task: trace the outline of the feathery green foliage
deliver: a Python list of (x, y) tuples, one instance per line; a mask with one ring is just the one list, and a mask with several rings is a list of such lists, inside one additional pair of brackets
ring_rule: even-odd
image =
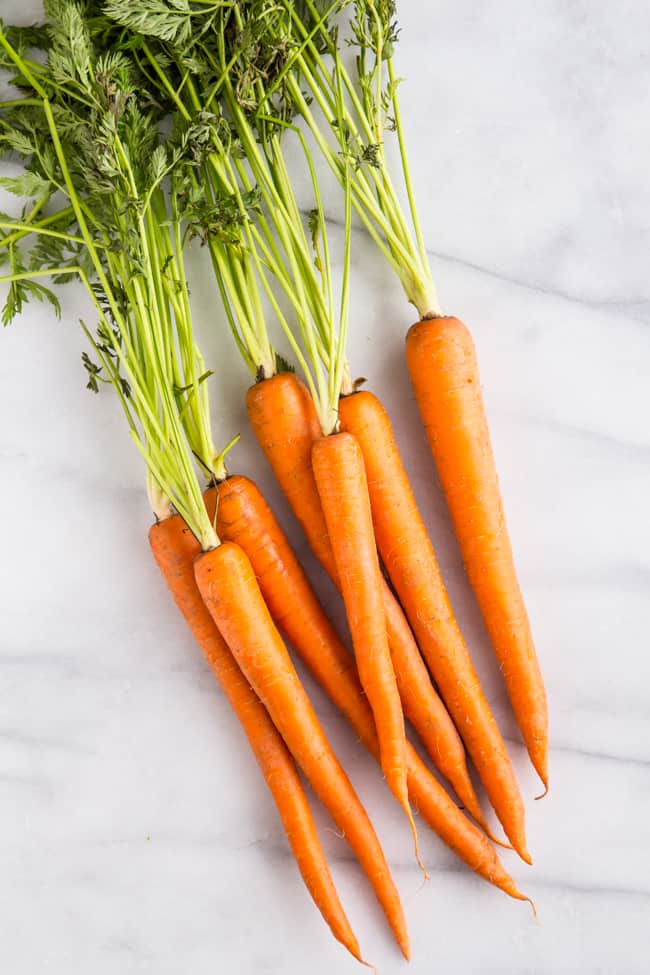
[[(164, 37), (142, 36), (140, 45), (131, 37), (141, 68), (156, 85), (157, 97), (170, 99), (179, 118), (191, 129), (207, 117), (219, 117), (206, 134), (210, 151), (203, 160), (198, 219), (202, 238), (210, 248), (216, 277), (236, 342), (252, 373), (259, 379), (272, 375), (281, 364), (269, 341), (262, 296), (266, 297), (310, 386), (325, 433), (336, 428), (338, 398), (348, 375), (345, 355), (349, 286), (349, 202), (346, 198), (346, 229), (341, 263), (343, 268), (339, 302), (335, 308), (333, 276), (324, 214), (316, 172), (306, 142), (301, 142), (305, 166), (318, 204), (310, 223), (298, 206), (283, 148), (284, 134), (291, 130), (295, 107), (283, 82), (296, 45), (281, 4), (271, 0), (224, 4), (217, 15), (194, 12), (193, 32), (178, 22), (176, 9), (164, 26)], [(143, 10), (136, 0), (106, 8), (117, 23), (127, 30), (143, 29), (138, 16)], [(241, 215), (230, 228), (236, 230), (230, 239), (211, 226), (210, 216), (216, 209), (220, 226), (231, 207)], [(295, 323), (292, 328), (275, 293), (278, 287)], [(265, 103), (264, 92), (273, 91), (272, 99)], [(321, 245), (315, 255), (313, 243), (317, 237)], [(349, 164), (344, 159), (342, 181)]]
[[(184, 155), (191, 156), (188, 139), (162, 139), (159, 126), (164, 108), (150, 97), (128, 48), (105, 50), (95, 45), (91, 28), (109, 35), (92, 3), (47, 0), (47, 29), (18, 35), (18, 48), (11, 44), (12, 31), (0, 30), (1, 61), (25, 97), (0, 103), (0, 145), (23, 160), (24, 171), (19, 177), (2, 181), (5, 188), (36, 201), (20, 221), (3, 221), (0, 243), (11, 271), (1, 279), (10, 283), (2, 321), (9, 323), (29, 299), (47, 297), (56, 304), (55, 294), (42, 283), (48, 277), (59, 283), (74, 276), (84, 282), (99, 322), (93, 331), (81, 322), (93, 350), (82, 357), (89, 389), (97, 392), (100, 383), (111, 383), (120, 400), (133, 438), (147, 463), (150, 494), (155, 513), (164, 513), (170, 503), (182, 514), (205, 548), (217, 541), (204, 507), (186, 431), (190, 428), (200, 464), (210, 472), (216, 459), (211, 437), (205, 379), (209, 375), (194, 341), (186, 280), (183, 265), (181, 196), (174, 182), (168, 198), (161, 187), (171, 174), (182, 171)], [(46, 45), (45, 64), (30, 60), (25, 51), (37, 43)], [(48, 217), (41, 216), (47, 205), (55, 211)]]
[[(342, 184), (350, 179), (353, 204), (361, 220), (400, 279), (407, 297), (422, 316), (438, 313), (439, 305), (419, 222), (408, 163), (398, 95), (400, 79), (396, 76), (392, 58), (399, 35), (394, 0), (244, 0), (236, 5), (240, 29), (233, 31), (222, 30), (217, 41), (209, 32), (200, 39), (204, 50), (222, 40), (228, 74), (215, 83), (230, 85), (239, 106), (263, 143), (271, 126), (302, 118), (330, 168)], [(385, 134), (392, 131), (396, 134), (409, 212), (405, 212), (385, 154)], [(347, 48), (354, 54), (354, 68), (348, 69)]]

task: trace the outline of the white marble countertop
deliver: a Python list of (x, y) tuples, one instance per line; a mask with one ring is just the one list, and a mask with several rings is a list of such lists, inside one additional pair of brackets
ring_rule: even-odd
[[(642, 3), (441, 0), (433, 5), (401, 0), (400, 68), (409, 77), (403, 96), (417, 190), (443, 306), (467, 320), (475, 334), (513, 542), (548, 688), (552, 730), (551, 795), (542, 803), (507, 709), (504, 692), (462, 572), (410, 391), (403, 358), (403, 333), (412, 316), (363, 234), (355, 238), (351, 360), (355, 371), (369, 377), (389, 409), (474, 657), (511, 749), (526, 798), (533, 869), (504, 852), (505, 864), (538, 905), (540, 920), (465, 870), (428, 830), (421, 828), (422, 854), (433, 875), (425, 886), (413, 860), (407, 827), (373, 766), (319, 692), (314, 703), (378, 828), (402, 893), (413, 938), (412, 974), (479, 975), (646, 974), (650, 917), (650, 520), (646, 514), (650, 490), (650, 134), (650, 8)], [(80, 290), (66, 290), (60, 324), (38, 306), (0, 336), (0, 497), (3, 531), (0, 590), (0, 956), (6, 972), (123, 975), (353, 973), (359, 968), (331, 938), (303, 889), (272, 806), (240, 732), (166, 593), (147, 549), (148, 514), (140, 465), (113, 397), (87, 394), (79, 357), (84, 344), (75, 320), (85, 306)], [(337, 620), (341, 612), (314, 566), (246, 426), (242, 396), (246, 376), (232, 351), (217, 342), (215, 301), (202, 254), (192, 268), (197, 319), (222, 391), (215, 389), (216, 421), (225, 434), (244, 434), (233, 463), (261, 483)], [(365, 953), (385, 975), (407, 970), (346, 847), (316, 810), (336, 880)], [(3, 0), (1, 14), (28, 20), (38, 4)]]

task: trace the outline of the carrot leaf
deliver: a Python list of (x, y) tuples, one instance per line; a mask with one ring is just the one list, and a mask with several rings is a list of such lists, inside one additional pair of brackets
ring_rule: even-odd
[[(46, 0), (47, 31), (26, 35), (0, 29), (1, 68), (8, 69), (25, 97), (0, 102), (1, 144), (23, 159), (23, 173), (1, 180), (4, 188), (36, 201), (20, 220), (1, 221), (0, 252), (6, 255), (10, 273), (1, 277), (9, 286), (2, 319), (9, 322), (32, 299), (51, 301), (59, 312), (58, 299), (44, 281), (60, 284), (74, 276), (84, 284), (98, 320), (94, 329), (80, 322), (91, 348), (81, 356), (88, 389), (97, 393), (103, 384), (111, 385), (122, 405), (130, 433), (147, 466), (148, 491), (157, 517), (174, 505), (206, 548), (218, 543), (204, 506), (194, 461), (194, 442), (209, 465), (219, 456), (212, 443), (206, 387), (209, 375), (195, 342), (182, 255), (183, 218), (177, 194), (162, 188), (186, 149), (162, 133), (163, 105), (152, 99), (133, 55), (108, 43), (111, 28), (91, 1)], [(28, 46), (43, 42), (42, 59), (32, 62), (24, 53)], [(56, 199), (59, 210), (44, 217), (44, 207)]]

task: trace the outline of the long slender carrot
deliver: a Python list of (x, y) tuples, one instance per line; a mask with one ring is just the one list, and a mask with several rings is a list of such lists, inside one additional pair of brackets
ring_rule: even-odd
[(207, 608), (239, 665), (266, 708), (294, 757), (351, 847), (369, 879), (405, 958), (409, 958), (409, 939), (401, 903), (382, 850), (372, 825), (350, 782), (331, 749), (262, 596), (250, 561), (240, 546), (232, 542), (224, 542), (215, 548), (198, 556), (194, 568), (196, 581)]
[(505, 519), (482, 393), (474, 343), (466, 326), (456, 318), (440, 317), (418, 322), (409, 331), (406, 342), (408, 368), (426, 433), (433, 453), (469, 579), (475, 593), (505, 681), (513, 709), (532, 762), (544, 785), (548, 790), (548, 720), (546, 695), (526, 610), (517, 577)]
[[(341, 641), (322, 609), (301, 567), (268, 505), (253, 482), (241, 476), (231, 476), (218, 486), (217, 529), (220, 538), (238, 543), (249, 557), (266, 603), (273, 618), (334, 703), (345, 716), (364, 746), (379, 761), (379, 746), (371, 710), (360, 683), (352, 657)], [(483, 832), (465, 817), (407, 742), (408, 788), (412, 802), (425, 820), (468, 866), (490, 882), (517, 899), (524, 899), (505, 870)], [(216, 489), (212, 488), (205, 495), (209, 514), (215, 510)]]
[(388, 785), (409, 818), (419, 858), (416, 829), (409, 803), (406, 764), (406, 737), (404, 716), (389, 646), (382, 595), (381, 577), (362, 452), (354, 437), (347, 433), (338, 433), (317, 439), (312, 449), (312, 467), (335, 560), (360, 679), (373, 712), (380, 746), (380, 762)]
[(377, 544), (387, 570), (413, 629), (423, 655), (472, 758), (492, 804), (514, 848), (527, 860), (524, 806), (505, 745), (482, 689), (468, 650), (452, 610), (433, 547), (417, 506), (395, 439), (388, 415), (377, 398), (367, 390), (341, 398), (339, 406), (341, 425), (356, 437), (361, 447), (367, 472)]
[[(294, 374), (282, 373), (250, 387), (247, 396), (247, 408), (251, 425), (280, 485), (316, 556), (338, 587), (339, 579), (311, 463), (312, 446), (320, 436), (320, 428), (311, 397), (302, 382)], [(456, 729), (432, 684), (404, 614), (385, 582), (382, 588), (390, 648), (405, 714), (418, 733), (435, 765), (453, 786), (461, 801), (481, 826), (485, 823), (467, 771), (464, 749)]]
[(149, 534), (150, 545), (155, 559), (179, 609), (189, 626), (209, 665), (241, 723), (252, 750), (276, 804), (291, 848), (307, 888), (333, 934), (358, 960), (362, 960), (358, 943), (339, 900), (301, 781), (291, 755), (261, 702), (250, 687), (204, 605), (195, 581), (193, 564), (200, 550), (199, 544), (179, 516), (175, 515), (153, 526)]

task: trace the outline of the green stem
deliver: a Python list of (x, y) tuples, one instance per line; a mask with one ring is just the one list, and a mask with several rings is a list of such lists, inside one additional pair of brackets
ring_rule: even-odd
[[(374, 80), (376, 93), (364, 104), (359, 97), (343, 63), (336, 45), (326, 29), (320, 34), (335, 65), (334, 72), (328, 70), (321, 54), (297, 11), (285, 0), (299, 38), (299, 45), (294, 59), (296, 71), (306, 83), (310, 93), (331, 127), (336, 99), (336, 86), (340, 78), (347, 99), (362, 128), (361, 134), (357, 129), (351, 111), (344, 107), (343, 118), (346, 127), (335, 130), (343, 151), (347, 153), (347, 144), (341, 140), (343, 130), (358, 152), (364, 144), (364, 139), (378, 141), (378, 164), (367, 167), (375, 193), (370, 193), (364, 174), (359, 170), (352, 175), (353, 204), (367, 229), (372, 222), (379, 230), (379, 235), (373, 234), (374, 240), (384, 236), (386, 243), (382, 252), (398, 275), (408, 298), (416, 307), (421, 316), (439, 313), (439, 305), (418, 220), (395, 89), (395, 80), (392, 59), (388, 58), (389, 83), (391, 87), (404, 181), (412, 219), (413, 239), (389, 174), (381, 146), (383, 125), (380, 121), (381, 95), (380, 83), (384, 41), (381, 23), (375, 5), (370, 6), (376, 27)], [(295, 71), (287, 80), (293, 98), (331, 169), (340, 181), (343, 177), (341, 160), (331, 149), (304, 98)], [(311, 16), (318, 20), (318, 12), (312, 0), (305, 0)], [(362, 46), (360, 57), (360, 72), (365, 72), (365, 50)]]
[(44, 222), (40, 224), (31, 224), (27, 222), (13, 221), (0, 221), (0, 229), (6, 229), (15, 231), (16, 232), (6, 237), (0, 238), (0, 247), (7, 247), (13, 244), (22, 238), (31, 234), (35, 234), (63, 240), (72, 243), (86, 244), (85, 238), (47, 229)]
[(415, 233), (420, 254), (420, 260), (424, 266), (429, 262), (415, 200), (415, 196), (411, 178), (401, 117), (398, 92), (398, 83), (394, 74), (393, 60), (391, 56), (388, 60), (389, 77), (392, 93), (392, 102), (394, 119), (400, 154), (404, 182), (408, 200), (411, 220)]

